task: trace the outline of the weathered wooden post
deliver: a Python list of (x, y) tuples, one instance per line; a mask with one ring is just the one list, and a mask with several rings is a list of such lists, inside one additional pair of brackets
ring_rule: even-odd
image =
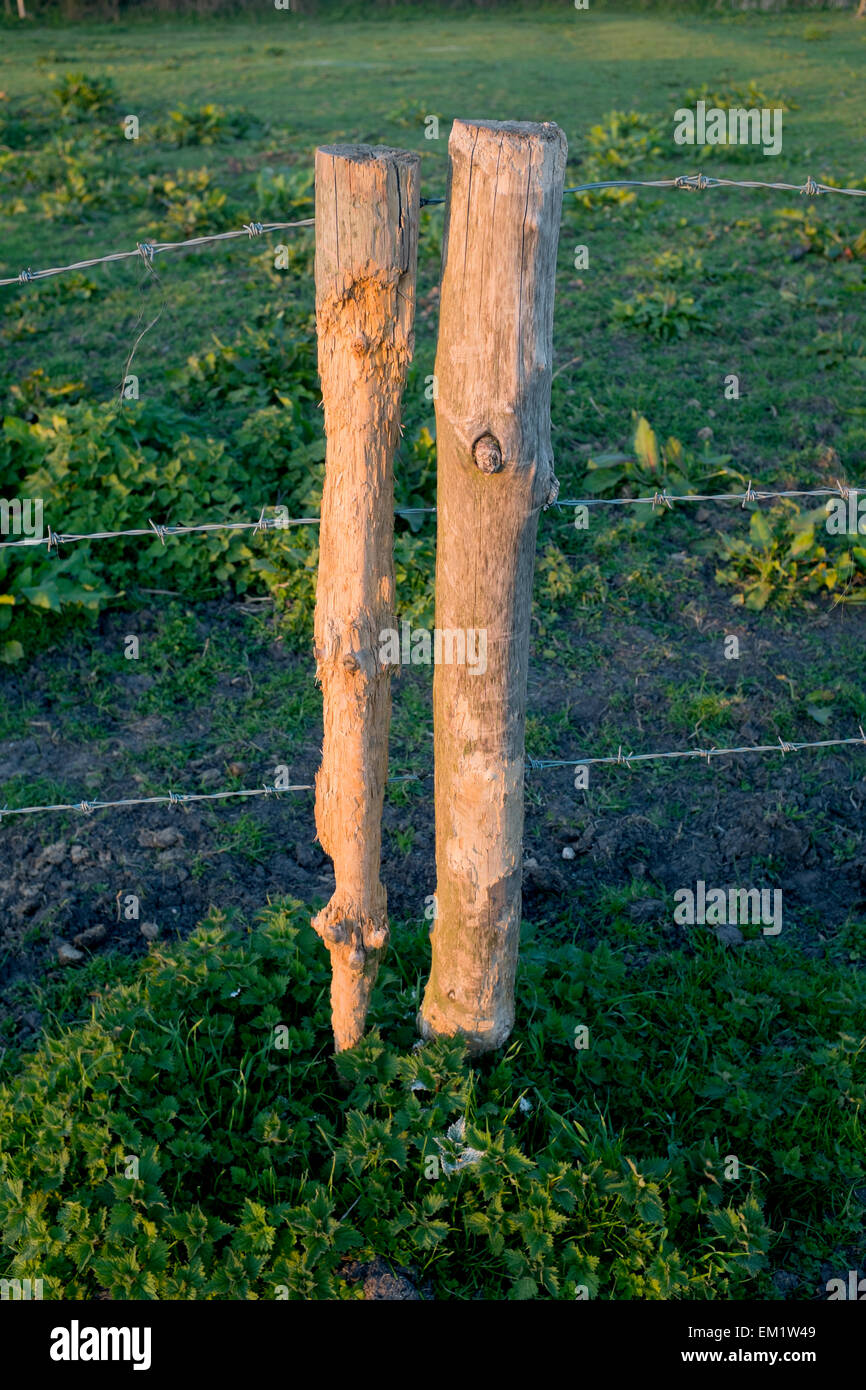
[(442, 633), (442, 656), (460, 643), (453, 633), (486, 633), (486, 666), (441, 662), (434, 670), (434, 705), (437, 910), (432, 937), (432, 968), (418, 1021), (423, 1037), (462, 1034), (476, 1054), (501, 1045), (512, 1029), (521, 904), (525, 710), (531, 597), (538, 514), (557, 494), (550, 439), (552, 328), (556, 259), (567, 146), (563, 132), (554, 124), (455, 121), (449, 140), (450, 176), (444, 235), (439, 337), (435, 368), (438, 472), (437, 505), (436, 626)]
[(393, 545), (393, 461), (399, 438), (401, 394), (412, 353), (419, 211), (419, 156), (383, 147), (337, 146), (319, 148), (316, 155), (316, 304), (319, 363), (327, 441), (315, 623), (317, 674), (323, 688), (324, 738), (322, 764), (316, 779), (316, 824), (320, 842), (335, 863), (335, 894), (312, 923), (330, 951), (332, 1018), (336, 1051), (351, 1047), (362, 1038), (369, 998), (388, 939), (386, 892), (379, 879), (383, 796), (387, 777), (391, 670), (380, 662), (381, 633), (395, 627)]

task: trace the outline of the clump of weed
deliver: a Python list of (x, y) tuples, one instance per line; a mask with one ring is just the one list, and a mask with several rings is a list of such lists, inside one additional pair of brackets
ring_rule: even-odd
[(114, 82), (109, 77), (91, 76), (80, 73), (66, 73), (61, 81), (51, 89), (51, 95), (64, 117), (74, 120), (81, 120), (110, 115), (116, 111), (118, 96)]

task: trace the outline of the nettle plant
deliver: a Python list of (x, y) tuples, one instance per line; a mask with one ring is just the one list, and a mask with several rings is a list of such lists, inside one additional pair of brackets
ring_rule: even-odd
[[(90, 1021), (47, 1039), (0, 1091), (0, 1258), (12, 1278), (38, 1269), (48, 1297), (309, 1299), (361, 1297), (346, 1278), (346, 1259), (380, 1257), (419, 1269), (441, 1293), (513, 1298), (699, 1298), (732, 1296), (765, 1268), (769, 1233), (758, 1202), (748, 1189), (728, 1202), (711, 1174), (722, 1166), (713, 1144), (700, 1144), (694, 1154), (637, 1161), (596, 1117), (585, 1125), (559, 1111), (568, 1093), (528, 1101), (515, 1045), (488, 1068), (470, 1069), (461, 1040), (441, 1039), (413, 1051), (411, 1023), (386, 1043), (375, 1030), (326, 1069), (320, 1060), (330, 1049), (327, 966), (315, 946), (304, 905), (291, 901), (262, 913), (255, 930), (231, 927), (216, 913), (183, 944), (153, 949), (139, 977), (97, 999)], [(575, 1086), (568, 1009), (587, 960), (567, 947), (542, 1027), (565, 1086)], [(407, 1018), (417, 1003), (394, 972), (383, 972), (388, 1017)], [(423, 931), (406, 949), (421, 961)], [(593, 1067), (614, 1065), (602, 1047)]]
[[(212, 347), (193, 356), (168, 379), (192, 414), (143, 400), (94, 405), (76, 400), (82, 383), (53, 381), (39, 368), (10, 390), (0, 434), (0, 464), (10, 492), (44, 501), (44, 524), (59, 532), (86, 533), (168, 523), (257, 518), (262, 507), (284, 506), (290, 518), (316, 515), (320, 506), (325, 448), (312, 324), (288, 322), (285, 313), (267, 308), (227, 342), (214, 338)], [(166, 586), (197, 596), (250, 591), (273, 594), (287, 636), (305, 642), (311, 633), (318, 555), (317, 527), (303, 526), (260, 533), (211, 533), (161, 545), (159, 539), (74, 543), (58, 552), (37, 546), (25, 554), (0, 550), (0, 661), (20, 661), (34, 641), (34, 618), (94, 615), (108, 604), (123, 604), (129, 591), (151, 580), (155, 563)], [(421, 515), (398, 520), (394, 555), (406, 616), (419, 624), (432, 614), (433, 532)], [(402, 442), (396, 505), (422, 508), (435, 503), (435, 444), (426, 423), (415, 422)], [(46, 293), (61, 305), (91, 293), (92, 283), (82, 278), (47, 283)]]
[(721, 89), (713, 89), (707, 82), (687, 89), (679, 104), (684, 105), (694, 105), (699, 100), (703, 100), (708, 107), (716, 107), (727, 110), (733, 107), (753, 108), (773, 107), (788, 111), (799, 109), (795, 102), (783, 96), (770, 97), (753, 79), (746, 84), (731, 84)]
[[(820, 256), (830, 260), (856, 261), (866, 259), (866, 228), (846, 225), (830, 210), (809, 203), (805, 208), (779, 208), (775, 213), (778, 223), (774, 230), (775, 235), (787, 236), (788, 230), (796, 232), (798, 245), (791, 258), (796, 260), (810, 254)], [(820, 181), (831, 186), (840, 182), (822, 174)], [(860, 186), (853, 175), (847, 186)]]
[(637, 290), (628, 300), (614, 299), (613, 316), (616, 321), (645, 331), (652, 337), (662, 340), (682, 339), (695, 329), (706, 325), (692, 295), (679, 291), (672, 284), (646, 292)]
[(769, 604), (785, 606), (821, 593), (832, 593), (839, 603), (866, 603), (866, 547), (828, 533), (826, 507), (803, 510), (791, 499), (783, 499), (768, 512), (754, 510), (750, 519), (749, 539), (719, 535), (724, 564), (716, 571), (717, 581), (738, 588), (731, 602), (753, 610), (761, 610)]
[(266, 166), (259, 170), (256, 178), (254, 203), (261, 217), (279, 220), (300, 220), (314, 215), (314, 167), (311, 163), (295, 168), (278, 168)]
[(261, 128), (261, 124), (253, 115), (242, 108), (226, 108), (214, 103), (206, 103), (196, 108), (182, 104), (168, 113), (167, 119), (156, 126), (155, 136), (158, 141), (180, 147), (194, 145), (209, 145), (242, 139)]
[(106, 148), (106, 138), (101, 132), (88, 130), (86, 136), (53, 133), (24, 160), (15, 152), (0, 156), (0, 171), (3, 175), (9, 212), (15, 214), (38, 212), (48, 219), (86, 218), (106, 210), (121, 190), (125, 193), (136, 188), (137, 178), (122, 185), (117, 148)]
[[(659, 117), (640, 112), (613, 110), (605, 114), (599, 123), (591, 127), (577, 156), (574, 169), (569, 171), (567, 183), (583, 184), (627, 177), (642, 177), (645, 166), (662, 157), (665, 137), (663, 123)], [(569, 197), (564, 204), (564, 215), (570, 221), (579, 220), (587, 210), (598, 208), (615, 208), (636, 203), (635, 191), (627, 188), (616, 188), (579, 193)]]
[[(598, 454), (587, 461), (587, 471), (579, 487), (588, 494), (601, 497), (651, 495), (665, 491), (679, 495), (732, 489), (719, 487), (720, 482), (745, 486), (746, 478), (729, 466), (731, 455), (711, 453), (707, 448), (697, 457), (672, 435), (661, 445), (647, 419), (634, 413), (635, 424), (632, 449), (629, 453), (615, 451)], [(638, 514), (643, 518), (662, 515), (668, 508), (662, 505), (653, 509), (648, 508)]]
[[(259, 429), (257, 441), (242, 429), (234, 456), (223, 441), (195, 434), (192, 421), (168, 410), (141, 402), (120, 406), (79, 404), (52, 408), (33, 423), (8, 415), (0, 432), (0, 465), (19, 496), (43, 499), (45, 528), (75, 533), (147, 527), (151, 518), (159, 523), (188, 524), (206, 519), (250, 519), (252, 511), (281, 501), (278, 491), (290, 477), (310, 490), (303, 424), (286, 408), (278, 420), (267, 409), (254, 413), (248, 424)], [(23, 554), (0, 551), (0, 629), (8, 631), (1, 658), (10, 662), (22, 658), (34, 615), (96, 613), (108, 603), (122, 601), (128, 588), (150, 578), (157, 563), (166, 586), (198, 595), (276, 587), (291, 580), (294, 551), (305, 544), (292, 529), (265, 532), (253, 541), (248, 533), (216, 532), (195, 537), (195, 543), (126, 540), (76, 542), (59, 553), (37, 546)], [(313, 583), (304, 564), (295, 579)], [(280, 468), (286, 455), (293, 459), (292, 467)]]
[(150, 174), (147, 186), (147, 204), (160, 212), (162, 217), (158, 227), (170, 237), (180, 235), (185, 237), (225, 228), (232, 219), (232, 210), (227, 204), (227, 194), (212, 183), (209, 169), (179, 169), (172, 173)]
[(663, 128), (658, 118), (642, 112), (613, 110), (604, 115), (599, 123), (591, 127), (586, 136), (586, 152), (581, 168), (583, 182), (599, 181), (632, 171), (642, 164), (662, 154)]
[(63, 116), (75, 120), (80, 120), (109, 115), (117, 109), (118, 94), (114, 82), (109, 77), (89, 76), (83, 73), (67, 73), (51, 91), (51, 95)]
[(695, 248), (688, 246), (678, 249), (667, 249), (652, 256), (652, 270), (659, 279), (668, 282), (690, 277), (700, 277), (703, 281), (715, 279), (719, 271), (711, 264), (705, 265), (703, 258)]

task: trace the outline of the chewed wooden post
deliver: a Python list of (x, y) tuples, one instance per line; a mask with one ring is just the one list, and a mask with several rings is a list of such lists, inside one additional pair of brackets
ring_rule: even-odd
[(323, 690), (324, 734), (322, 763), (316, 779), (316, 825), (321, 844), (334, 862), (336, 886), (331, 900), (311, 923), (330, 951), (332, 1019), (336, 1051), (351, 1047), (362, 1038), (371, 991), (389, 938), (386, 892), (380, 881), (381, 821), (387, 770), (391, 700), (389, 667), (380, 660), (384, 632), (395, 629), (393, 542), (394, 506), (393, 461), (399, 440), (401, 395), (413, 347), (419, 201), (419, 156), (382, 147), (332, 146), (317, 150), (315, 170), (316, 216), (315, 282), (319, 364), (327, 441), (315, 621), (317, 675)]
[(431, 972), (418, 1019), (422, 1036), (462, 1035), (476, 1054), (500, 1046), (512, 1031), (521, 903), (525, 714), (531, 597), (538, 514), (557, 495), (550, 438), (552, 331), (556, 260), (567, 145), (557, 125), (455, 121), (449, 143), (451, 169), (444, 235), (439, 338), (435, 368), (438, 472), (437, 501), (436, 628), (441, 635), (441, 657), (434, 674), (435, 799), (437, 885)]

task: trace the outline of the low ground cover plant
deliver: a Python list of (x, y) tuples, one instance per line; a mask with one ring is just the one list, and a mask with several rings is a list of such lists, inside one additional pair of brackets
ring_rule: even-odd
[[(34, 1052), (17, 1056), (0, 1091), (0, 1249), (9, 1275), (44, 1277), (46, 1296), (136, 1298), (356, 1298), (345, 1261), (378, 1257), (414, 1271), (419, 1286), (438, 1297), (659, 1298), (778, 1297), (774, 1268), (808, 1283), (832, 1241), (854, 1240), (858, 1221), (848, 1193), (862, 1175), (863, 1058), (848, 1022), (863, 1003), (861, 982), (839, 960), (817, 964), (785, 946), (785, 970), (757, 943), (734, 958), (705, 930), (689, 945), (664, 950), (662, 928), (640, 933), (652, 954), (640, 977), (627, 978), (635, 928), (609, 921), (593, 951), (534, 938), (526, 946), (521, 970), (519, 1024), (506, 1053), (470, 1067), (459, 1041), (412, 1047), (426, 931), (404, 926), (381, 984), (377, 1027), (356, 1050), (329, 1059), (328, 969), (302, 904), (289, 901), (265, 911), (253, 926), (212, 915), (185, 943), (155, 947), (134, 978), (96, 991), (83, 1022), (52, 1030)], [(574, 1046), (582, 1025), (589, 1029), (589, 1047)]]

